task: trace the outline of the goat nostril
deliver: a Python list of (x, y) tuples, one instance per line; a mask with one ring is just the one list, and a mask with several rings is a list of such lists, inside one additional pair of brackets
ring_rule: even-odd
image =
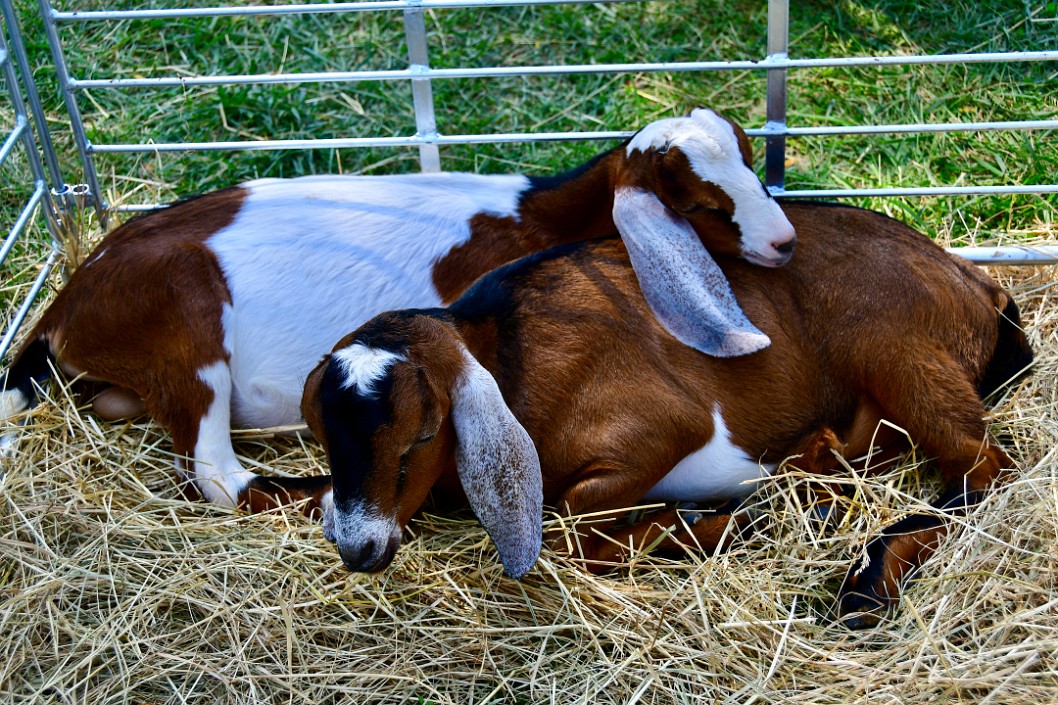
[(367, 562), (371, 560), (375, 550), (375, 544), (374, 540), (367, 540), (359, 552), (357, 563), (362, 569)]
[(779, 254), (791, 254), (794, 250), (796, 242), (796, 238), (791, 238), (791, 239), (779, 244), (772, 246)]

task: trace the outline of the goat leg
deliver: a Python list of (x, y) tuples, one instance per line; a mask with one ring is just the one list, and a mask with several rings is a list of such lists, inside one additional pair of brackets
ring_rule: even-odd
[(939, 460), (944, 486), (940, 497), (933, 505), (935, 512), (914, 514), (887, 528), (867, 545), (864, 558), (849, 571), (838, 592), (837, 611), (839, 619), (847, 626), (854, 629), (871, 627), (879, 623), (883, 611), (898, 600), (901, 584), (914, 576), (923, 563), (935, 552), (948, 533), (952, 518), (965, 515), (968, 510), (980, 502), (991, 486), (1009, 476), (1005, 470), (1014, 465), (1002, 450), (984, 441), (967, 440), (959, 445), (960, 450), (955, 456)]

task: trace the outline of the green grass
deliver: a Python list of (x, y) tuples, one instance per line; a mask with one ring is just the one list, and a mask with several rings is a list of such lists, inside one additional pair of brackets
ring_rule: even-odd
[[(766, 47), (767, 2), (699, 0), (684, 2), (434, 11), (426, 14), (433, 67), (762, 58)], [(68, 63), (76, 77), (191, 75), (404, 68), (407, 60), (400, 12), (351, 15), (138, 21), (63, 26)], [(412, 134), (415, 128), (408, 83), (359, 83), (85, 91), (79, 98), (91, 141), (99, 143), (275, 139)], [(445, 134), (635, 128), (658, 117), (680, 114), (699, 104), (714, 107), (753, 128), (764, 122), (764, 72), (703, 73), (438, 80), (433, 83), (439, 130)], [(799, 70), (790, 72), (789, 124), (799, 126), (879, 123), (1041, 119), (1058, 117), (1057, 65), (1053, 63)], [(1058, 24), (1053, 2), (919, 2), (846, 0), (794, 3), (790, 17), (792, 57), (1029, 50), (1058, 47)], [(1058, 151), (1050, 147), (1052, 131), (790, 139), (787, 188), (1050, 183), (1058, 172)], [(97, 156), (106, 197), (119, 202), (165, 201), (252, 178), (326, 172), (391, 173), (418, 169), (416, 148)], [(886, 210), (927, 231), (960, 234), (952, 218), (975, 225), (975, 238), (1050, 230), (1058, 201), (1051, 195), (860, 200), (862, 204)], [(541, 143), (441, 147), (443, 168), (453, 170), (547, 173), (574, 165), (613, 143)], [(25, 0), (24, 23), (42, 87), (72, 181), (79, 174), (51, 66), (31, 4)], [(112, 2), (67, 3), (64, 9), (119, 8)]]

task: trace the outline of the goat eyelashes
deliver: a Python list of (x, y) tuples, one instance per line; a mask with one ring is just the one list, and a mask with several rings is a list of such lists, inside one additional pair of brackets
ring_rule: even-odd
[[(520, 175), (425, 174), (376, 177), (313, 176), (287, 180), (259, 180), (185, 201), (126, 223), (105, 238), (44, 313), (3, 379), (0, 410), (6, 418), (30, 406), (54, 363), (65, 373), (113, 385), (94, 401), (99, 414), (112, 420), (145, 411), (171, 432), (178, 468), (209, 501), (257, 510), (300, 499), (309, 512), (327, 508), (327, 479), (264, 478), (241, 466), (231, 445), (230, 426), (270, 427), (299, 424), (302, 385), (312, 367), (340, 336), (384, 310), (449, 304), (483, 273), (517, 258), (555, 245), (621, 233), (645, 253), (639, 275), (662, 319), (688, 344), (713, 355), (743, 355), (767, 346), (768, 340), (738, 311), (725, 281), (694, 270), (712, 266), (708, 250), (770, 267), (786, 264), (796, 239), (792, 226), (752, 171), (748, 140), (740, 128), (709, 110), (699, 109), (684, 117), (652, 122), (627, 144), (603, 154), (567, 174), (543, 178)], [(672, 267), (672, 218), (680, 220), (700, 236), (693, 259)], [(629, 217), (616, 195), (632, 191), (658, 203), (666, 218), (655, 222)], [(684, 285), (695, 297), (680, 298)]]
[[(1014, 464), (987, 436), (982, 399), (1026, 369), (1033, 358), (1010, 295), (974, 266), (948, 255), (924, 236), (878, 213), (848, 207), (792, 202), (783, 209), (798, 233), (798, 255), (783, 268), (768, 271), (728, 257), (714, 264), (747, 315), (772, 343), (748, 357), (708, 357), (679, 343), (656, 319), (638, 285), (628, 239), (572, 244), (531, 256), (486, 275), (450, 307), (383, 313), (341, 340), (308, 377), (302, 409), (310, 427), (326, 449), (334, 483), (328, 535), (350, 570), (381, 571), (394, 557), (403, 527), (434, 488), (441, 497), (461, 489), (495, 543), (507, 573), (518, 578), (532, 567), (543, 541), (541, 507), (546, 504), (567, 515), (606, 513), (647, 499), (668, 502), (739, 501), (785, 458), (799, 454), (798, 468), (825, 475), (843, 471), (832, 450), (854, 461), (881, 445), (890, 458), (905, 448), (882, 418), (902, 428), (939, 467), (944, 487), (935, 513), (908, 516), (867, 544), (867, 559), (850, 570), (838, 596), (838, 612), (851, 627), (871, 625), (947, 532), (947, 517), (975, 504)], [(601, 570), (627, 559), (629, 549), (656, 544), (660, 551), (695, 545), (714, 550), (748, 526), (745, 512), (682, 513), (670, 508), (641, 522), (597, 522), (574, 539), (564, 534), (548, 539), (551, 547)], [(348, 351), (387, 362), (365, 382), (350, 374), (339, 358)], [(375, 412), (353, 418), (344, 412), (367, 405)]]

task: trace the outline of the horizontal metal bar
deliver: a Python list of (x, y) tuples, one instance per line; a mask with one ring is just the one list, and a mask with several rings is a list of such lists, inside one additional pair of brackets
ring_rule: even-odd
[(167, 206), (169, 204), (157, 203), (155, 204), (133, 204), (113, 206), (110, 210), (117, 212), (139, 213), (156, 210)]
[(973, 186), (913, 187), (899, 188), (858, 188), (805, 190), (771, 190), (774, 196), (784, 198), (818, 198), (841, 197), (935, 196), (956, 195), (1041, 194), (1058, 193), (1058, 184), (1039, 185)]
[(4, 357), (9, 350), (21, 325), (31, 309), (32, 305), (49, 276), (59, 257), (59, 251), (54, 249), (44, 263), (41, 270), (34, 281), (22, 304), (9, 324), (6, 332), (0, 343), (0, 360)]
[[(635, 131), (578, 131), (574, 132), (525, 133), (502, 133), (478, 135), (454, 135), (424, 134), (402, 137), (356, 138), (169, 143), (154, 143), (90, 145), (89, 153), (197, 151), (239, 151), (326, 148), (419, 146), (425, 144), (451, 144), (517, 143), (547, 141), (573, 141), (623, 139), (630, 137)], [(965, 131), (1058, 129), (1058, 120), (1037, 120), (1031, 121), (971, 122), (965, 123), (810, 127), (806, 128), (777, 128), (772, 125), (747, 129), (747, 134), (752, 137), (789, 136), (827, 136), (851, 134), (910, 133), (931, 133)]]
[(438, 69), (426, 68), (341, 72), (321, 72), (230, 75), (112, 79), (71, 79), (70, 87), (79, 90), (96, 88), (105, 89), (209, 86), (224, 85), (254, 85), (315, 83), (334, 82), (338, 83), (427, 79), (455, 79), (567, 75), (574, 74), (598, 74), (643, 71), (699, 71), (737, 68), (748, 69), (756, 67), (755, 62), (732, 62), (715, 61), (703, 62), (546, 66), (461, 68), (457, 69)]
[(997, 247), (948, 247), (947, 252), (962, 257), (976, 264), (1001, 266), (1016, 265), (1039, 265), (1058, 264), (1058, 246), (1001, 246)]
[[(598, 4), (599, 0), (383, 0), (371, 2), (357, 2), (271, 6), (194, 8), (152, 9), (148, 10), (78, 11), (66, 12), (52, 11), (51, 15), (55, 22), (78, 22), (116, 20), (169, 19), (201, 17), (264, 16), (314, 14), (330, 14), (354, 12), (387, 11), (396, 11), (412, 9), (454, 9), (540, 5)], [(603, 0), (608, 3), (642, 2), (645, 0)]]
[(571, 141), (617, 139), (624, 139), (632, 135), (633, 131), (602, 131), (592, 132), (514, 133), (494, 135), (415, 135), (404, 137), (348, 138), (206, 142), (88, 145), (89, 153), (169, 152), (188, 151), (239, 151), (349, 148), (418, 146), (424, 144), (448, 145), (550, 141)]
[(780, 57), (765, 59), (760, 62), (762, 68), (835, 68), (861, 66), (927, 65), (936, 64), (993, 63), (1027, 62), (1036, 61), (1058, 61), (1058, 50), (1041, 50), (1043, 51), (974, 53), (924, 55), (901, 55), (817, 58), (813, 59), (791, 59), (787, 57)]
[(29, 122), (26, 116), (20, 114), (16, 116), (15, 125), (0, 148), (0, 166), (4, 163), (19, 140), (23, 135), (29, 126)]
[(976, 131), (1058, 129), (1058, 119), (1052, 120), (997, 121), (951, 123), (924, 123), (902, 124), (862, 125), (777, 128), (772, 126), (766, 126), (757, 131), (762, 136), (778, 135), (787, 136), (823, 136), (863, 134), (939, 133), (943, 132)]
[(769, 57), (762, 60), (585, 64), (553, 66), (520, 66), (435, 69), (426, 67), (370, 71), (250, 74), (214, 76), (174, 76), (150, 78), (71, 79), (69, 84), (72, 89), (109, 88), (180, 87), (259, 84), (382, 81), (390, 80), (483, 78), (578, 74), (583, 75), (646, 72), (680, 72), (734, 70), (759, 70), (837, 66), (990, 62), (1058, 61), (1058, 51), (985, 53), (926, 56), (856, 57), (833, 59), (807, 59), (793, 60), (781, 57)]
[(12, 226), (0, 249), (0, 263), (1, 265), (9, 254), (15, 243), (47, 191), (47, 186), (42, 182), (38, 182), (34, 192)]

